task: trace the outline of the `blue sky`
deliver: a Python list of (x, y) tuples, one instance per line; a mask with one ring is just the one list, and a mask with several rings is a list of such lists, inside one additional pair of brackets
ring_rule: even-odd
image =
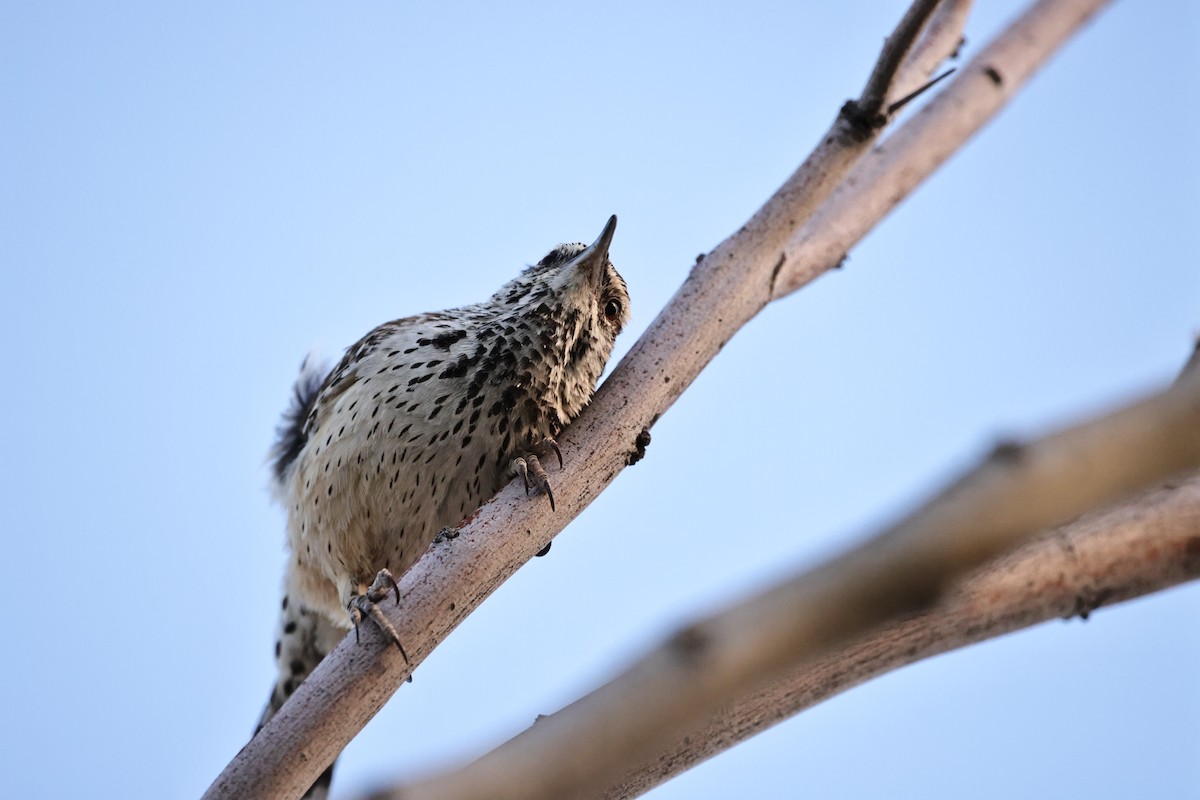
[[(634, 319), (617, 346), (624, 353), (686, 275), (690, 263), (742, 223), (808, 152), (845, 98), (857, 94), (902, 2), (638, 4), (7, 3), (0, 11), (0, 246), (0, 325), (7, 354), (0, 418), (7, 420), (0, 494), (7, 511), (1, 599), (15, 625), (0, 670), (0, 751), (11, 796), (197, 797), (248, 737), (268, 692), (284, 523), (266, 495), (265, 453), (300, 359), (314, 345), (333, 355), (381, 320), (480, 300), (559, 241), (591, 240), (611, 212), (621, 216), (612, 256), (630, 286)], [(839, 549), (890, 518), (1008, 434), (1029, 435), (1171, 379), (1199, 330), (1200, 14), (1191, 3), (1118, 3), (1068, 46), (1012, 105), (853, 252), (845, 268), (768, 309), (737, 336), (655, 428), (649, 453), (560, 536), (551, 555), (522, 569), (425, 662), (342, 758), (335, 794), (477, 754), (582, 693), (684, 618)], [(652, 798), (839, 797), (1187, 796), (1200, 781), (1200, 586), (1183, 587), (1078, 621), (1053, 623), (908, 668), (821, 705), (655, 791)], [(1022, 4), (981, 3), (967, 30), (969, 56)]]

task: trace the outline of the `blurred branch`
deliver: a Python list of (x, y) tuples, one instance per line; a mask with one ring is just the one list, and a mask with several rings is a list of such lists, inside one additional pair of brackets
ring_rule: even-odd
[[(609, 484), (637, 450), (642, 438), (735, 332), (776, 296), (776, 279), (814, 270), (787, 253), (810, 217), (868, 152), (879, 132), (876, 120), (841, 112), (812, 154), (744, 226), (701, 260), (669, 303), (605, 383), (589, 407), (559, 439), (570, 463), (555, 479), (558, 513), (550, 514), (543, 504), (526, 502), (521, 492), (512, 485), (486, 504), (469, 523), (435, 546), (401, 580), (402, 608), (389, 614), (408, 649), (414, 666), (500, 584), (558, 533)], [(252, 796), (257, 798), (297, 797), (383, 705), (412, 669), (372, 631), (363, 630), (363, 646), (345, 641), (321, 663), (284, 707), (236, 757), (207, 791), (206, 798)], [(914, 86), (930, 76), (916, 72), (957, 47), (960, 34), (944, 24), (940, 30), (931, 29), (924, 37), (933, 51), (901, 61), (890, 86)], [(1034, 45), (996, 63), (1006, 78), (1004, 97), (1057, 47), (1065, 35), (1035, 37)], [(961, 107), (945, 109), (944, 116), (999, 108), (986, 85), (962, 94)], [(936, 164), (911, 164), (909, 190), (932, 171)], [(1093, 10), (1101, 4), (1044, 1), (1039, 7), (1075, 6)], [(901, 52), (921, 54), (925, 45), (888, 44)], [(934, 4), (926, 1), (914, 5), (927, 18)], [(896, 95), (893, 88), (873, 92), (884, 98)], [(867, 91), (857, 106), (870, 107)], [(839, 223), (865, 231), (857, 221)]]
[(907, 54), (903, 65), (893, 86), (883, 100), (889, 104), (921, 88), (947, 59), (956, 58), (964, 39), (963, 33), (973, 0), (948, 0), (939, 4), (922, 35)]
[[(929, 20), (941, 0), (915, 0), (891, 35), (886, 39), (872, 72), (858, 100), (849, 102), (850, 109), (844, 108), (842, 117), (860, 115), (873, 128), (882, 128), (886, 122), (884, 107), (886, 99), (895, 95), (898, 74), (921, 34), (927, 27)], [(942, 54), (939, 63), (948, 54)]]
[(1196, 380), (1200, 373), (1200, 337), (1194, 343), (1192, 352), (1176, 380), (1177, 383), (1182, 383), (1187, 381)]
[(686, 626), (611, 681), (474, 762), (454, 772), (375, 796), (408, 800), (541, 800), (597, 796), (626, 770), (730, 703), (868, 632), (873, 626), (931, 606), (954, 581), (1042, 530), (1188, 470), (1200, 468), (1200, 380), (1190, 380), (1110, 414), (1025, 445), (1009, 443), (998, 446), (985, 462), (898, 524), (825, 566), (794, 576), (730, 608)]
[[(783, 720), (870, 679), (926, 658), (1057, 618), (1087, 617), (1096, 609), (1152, 593), (1200, 577), (1200, 472), (1156, 488), (1116, 506), (1083, 516), (986, 565), (954, 588), (933, 608), (887, 624), (725, 706), (704, 723), (688, 730), (622, 776), (602, 796), (608, 800), (634, 797)], [(1200, 381), (1200, 339), (1174, 385)]]
[(635, 797), (700, 762), (805, 709), (878, 676), (935, 655), (1058, 618), (1087, 617), (1094, 610), (1200, 578), (1200, 473), (1181, 482), (1154, 489), (1111, 509), (1089, 515), (1038, 538), (1018, 550), (991, 563), (952, 590), (930, 610), (891, 622), (773, 681), (720, 710), (703, 723), (690, 728), (626, 774), (599, 797), (611, 799)]

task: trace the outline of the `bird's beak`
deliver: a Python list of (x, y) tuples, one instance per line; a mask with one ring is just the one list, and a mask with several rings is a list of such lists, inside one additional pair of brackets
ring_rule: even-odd
[(608, 257), (608, 253), (615, 230), (617, 221), (617, 217), (613, 214), (608, 220), (596, 241), (579, 254), (574, 260), (577, 267), (588, 275), (593, 286), (600, 287)]

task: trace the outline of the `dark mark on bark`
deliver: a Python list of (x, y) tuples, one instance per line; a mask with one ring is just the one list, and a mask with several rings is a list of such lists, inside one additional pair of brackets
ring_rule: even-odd
[(1014, 440), (1001, 440), (995, 445), (989, 459), (991, 461), (1012, 463), (1021, 459), (1024, 454), (1024, 447), (1021, 443)]
[(651, 436), (648, 429), (643, 428), (636, 436), (634, 444), (635, 450), (628, 455), (626, 463), (628, 467), (634, 465), (644, 458), (647, 446), (651, 443)]
[(774, 296), (777, 278), (786, 261), (786, 253), (780, 253), (779, 259), (772, 271), (769, 283), (769, 296)]
[(669, 649), (676, 654), (684, 662), (690, 665), (696, 665), (709, 647), (710, 639), (698, 626), (692, 625), (681, 630), (672, 637), (669, 643)]
[(460, 532), (458, 528), (450, 527), (444, 527), (437, 535), (434, 540), (434, 543), (441, 543), (450, 541), (457, 538), (459, 536)]

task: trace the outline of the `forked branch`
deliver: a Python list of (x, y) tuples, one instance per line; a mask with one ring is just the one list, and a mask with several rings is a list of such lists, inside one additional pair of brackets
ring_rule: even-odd
[[(851, 136), (854, 123), (840, 114), (815, 151), (745, 226), (698, 263), (679, 291), (602, 387), (591, 405), (559, 440), (571, 463), (556, 481), (557, 512), (551, 515), (544, 505), (524, 502), (519, 490), (510, 486), (484, 507), (454, 538), (433, 547), (400, 581), (403, 611), (389, 615), (406, 644), (414, 666), (487, 596), (558, 533), (609, 484), (639, 446), (640, 436), (662, 415), (734, 333), (779, 293), (777, 283), (781, 278), (794, 288), (797, 277), (825, 268), (801, 260), (797, 244), (819, 208), (870, 149), (879, 132)], [(313, 673), (269, 724), (242, 750), (210, 788), (205, 797), (297, 797), (380, 708), (412, 670), (399, 654), (364, 635), (364, 647), (344, 642)], [(1064, 33), (1041, 37), (999, 60), (995, 67), (1006, 75), (1004, 98), (1089, 14), (1104, 3), (1045, 0), (1037, 7), (1073, 17)], [(865, 92), (860, 105), (895, 96), (896, 87), (913, 87), (928, 79), (928, 66), (956, 49), (961, 32), (935, 24), (915, 48), (899, 42), (894, 51), (911, 54), (888, 83), (888, 90)], [(984, 119), (1000, 106), (976, 85), (963, 92), (958, 106), (938, 111), (944, 124), (965, 113)], [(940, 161), (909, 164), (906, 192), (927, 176)], [(864, 233), (874, 222), (833, 218), (822, 212), (824, 221)], [(929, 136), (938, 124), (923, 112), (913, 119), (926, 119), (921, 136)], [(914, 12), (927, 20), (933, 2), (918, 2)], [(950, 127), (961, 135), (959, 146), (970, 132), (957, 124)], [(842, 254), (858, 239), (841, 240)], [(1028, 30), (1001, 37), (1026, 36)]]

